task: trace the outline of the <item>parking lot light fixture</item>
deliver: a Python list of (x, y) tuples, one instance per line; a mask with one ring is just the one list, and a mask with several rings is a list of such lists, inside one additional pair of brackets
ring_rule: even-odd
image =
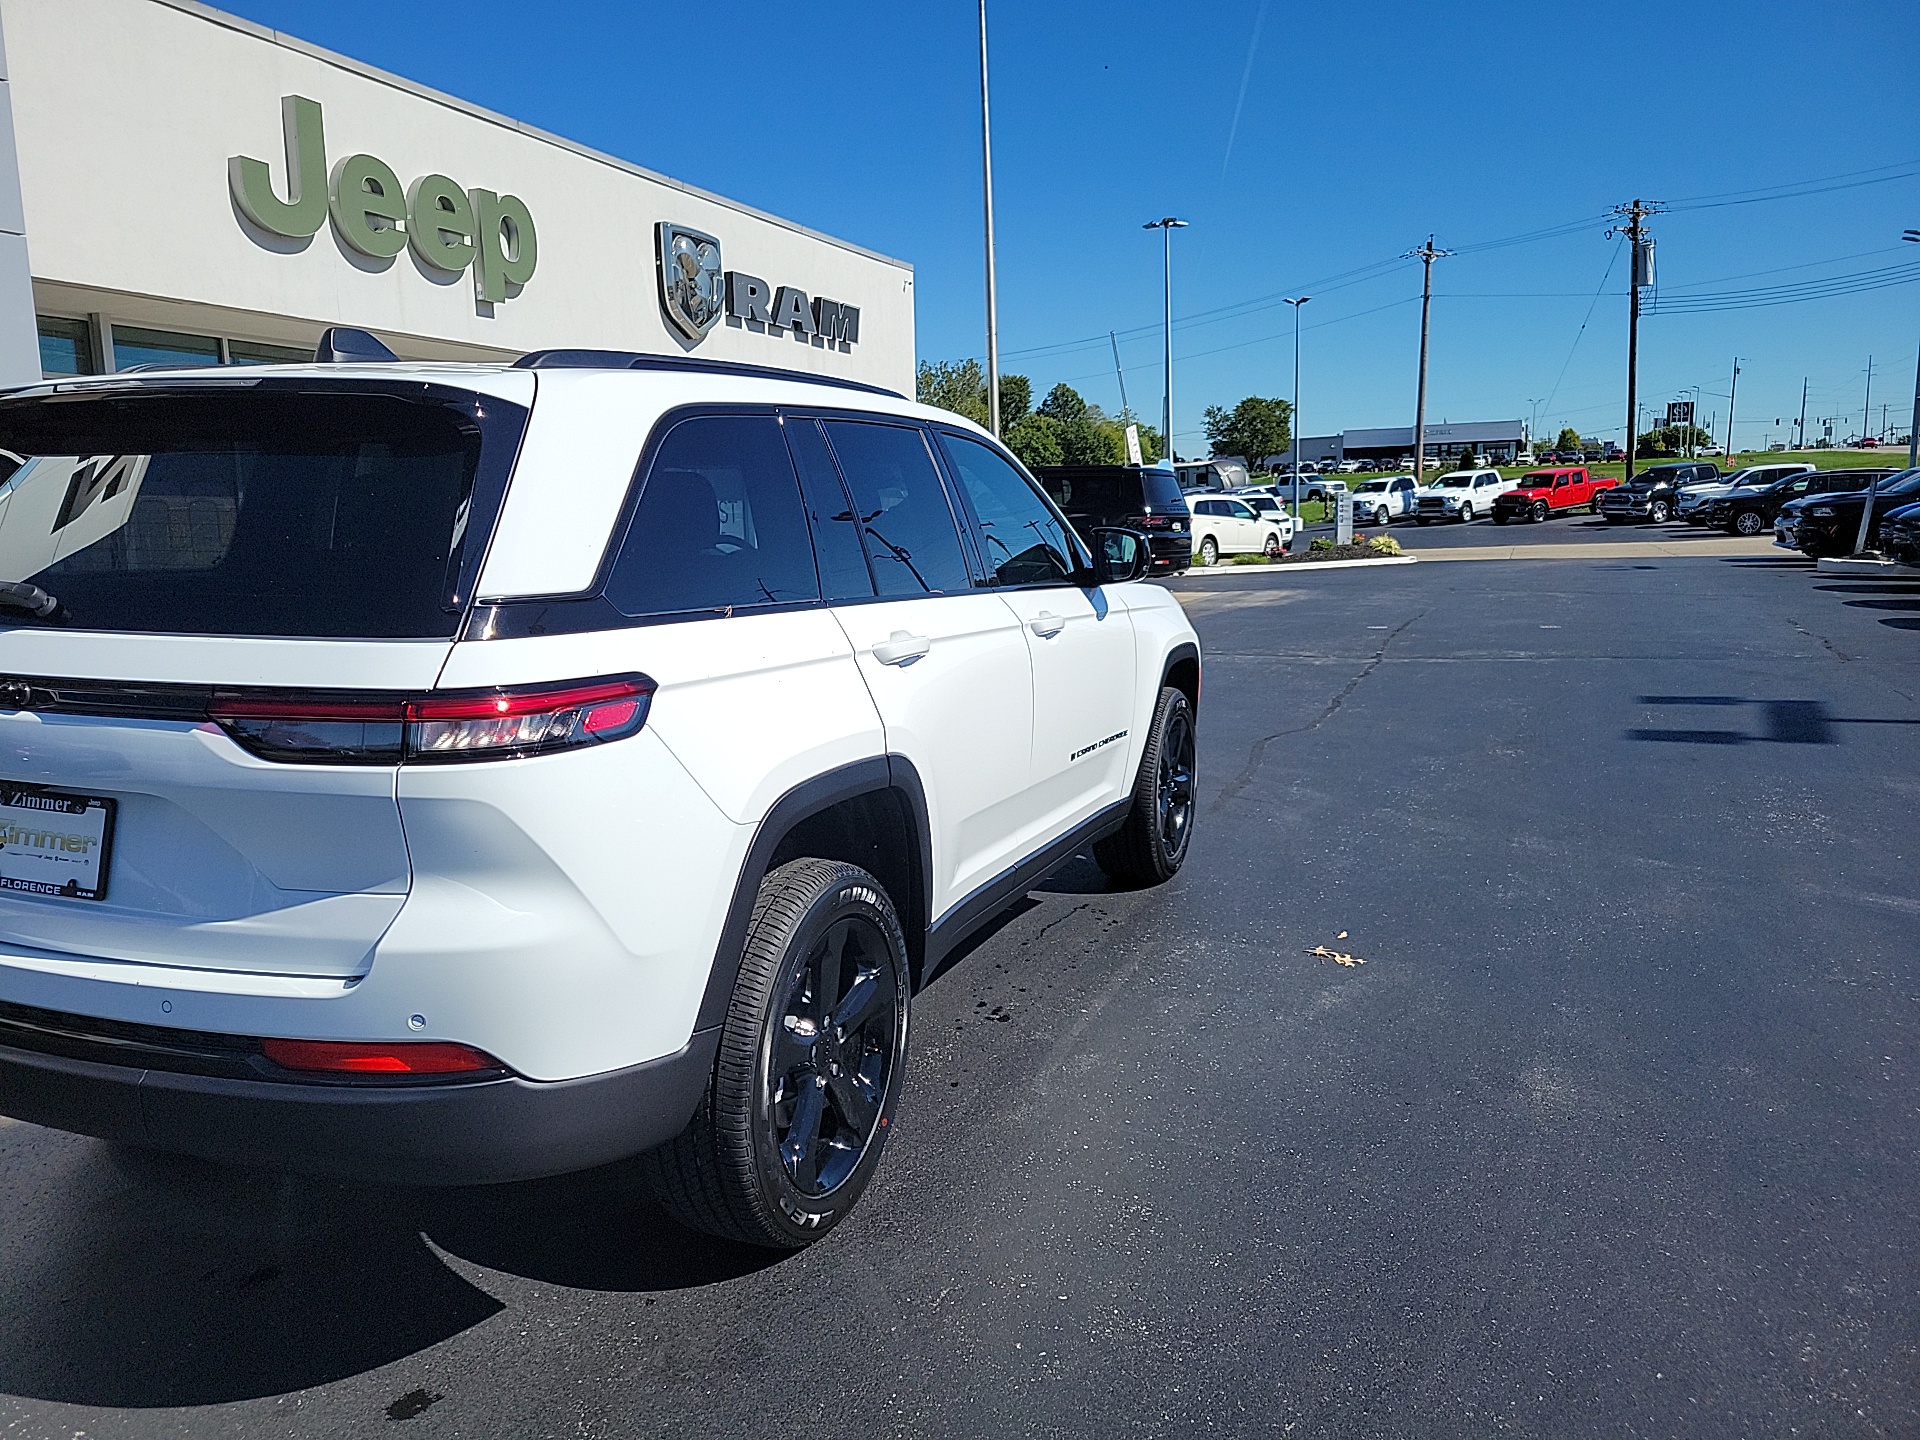
[(1171, 266), (1170, 235), (1173, 228), (1186, 228), (1189, 222), (1171, 216), (1143, 224), (1143, 228), (1163, 230), (1163, 261), (1165, 308), (1165, 334), (1163, 424), (1165, 456), (1170, 463), (1178, 460), (1173, 435), (1173, 354), (1171, 324)]
[(1299, 484), (1302, 436), (1299, 422), (1300, 352), (1300, 310), (1311, 297), (1303, 296), (1283, 301), (1292, 307), (1295, 318), (1294, 335), (1294, 397), (1291, 417), (1292, 441), (1292, 510), (1296, 526), (1301, 524)]

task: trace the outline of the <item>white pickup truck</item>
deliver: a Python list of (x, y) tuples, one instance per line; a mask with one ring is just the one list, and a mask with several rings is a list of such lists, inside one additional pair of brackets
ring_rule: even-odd
[(1494, 497), (1515, 486), (1492, 469), (1447, 472), (1417, 492), (1416, 519), (1422, 527), (1435, 520), (1472, 522), (1476, 518), (1492, 515)]
[(1353, 493), (1354, 519), (1356, 524), (1372, 523), (1385, 526), (1395, 519), (1409, 518), (1416, 514), (1416, 482), (1410, 474), (1369, 480), (1356, 487)]

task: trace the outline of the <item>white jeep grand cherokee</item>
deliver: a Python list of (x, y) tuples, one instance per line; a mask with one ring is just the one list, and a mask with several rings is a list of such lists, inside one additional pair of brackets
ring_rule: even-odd
[[(1092, 556), (1018, 464), (977, 426), (886, 392), (775, 371), (605, 352), (546, 352), (510, 366), (339, 362), (63, 381), (0, 398), (0, 445), (26, 460), (0, 483), (0, 771), (0, 1114), (155, 1149), (376, 1180), (469, 1184), (559, 1173), (642, 1153), (663, 1202), (692, 1225), (771, 1247), (804, 1245), (844, 1217), (873, 1174), (902, 1085), (911, 990), (972, 929), (1084, 846), (1122, 884), (1164, 882), (1186, 856), (1193, 814), (1198, 643), (1170, 594), (1138, 583), (1146, 548), (1131, 532), (1098, 531)], [(378, 348), (369, 336), (329, 335), (323, 355)]]

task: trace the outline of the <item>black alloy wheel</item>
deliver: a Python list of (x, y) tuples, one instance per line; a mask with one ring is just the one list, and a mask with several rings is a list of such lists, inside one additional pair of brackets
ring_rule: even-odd
[(1134, 788), (1131, 806), (1122, 828), (1094, 844), (1094, 858), (1106, 874), (1120, 884), (1141, 888), (1166, 882), (1178, 872), (1189, 849), (1197, 804), (1195, 727), (1192, 706), (1184, 693), (1169, 686), (1161, 690)]
[(756, 900), (712, 1079), (687, 1131), (648, 1156), (648, 1173), (657, 1197), (674, 1216), (701, 1230), (769, 1248), (797, 1250), (842, 1221), (867, 1186), (879, 1161), (903, 1081), (911, 978), (903, 935), (891, 898), (870, 873), (848, 863), (812, 858), (792, 861), (766, 876)]
[(1752, 510), (1741, 510), (1734, 515), (1731, 527), (1733, 533), (1749, 537), (1761, 534), (1767, 526), (1764, 517), (1760, 512)]
[(1531, 522), (1536, 523), (1544, 522), (1548, 517), (1550, 508), (1547, 501), (1537, 499), (1532, 505), (1529, 512), (1529, 518)]

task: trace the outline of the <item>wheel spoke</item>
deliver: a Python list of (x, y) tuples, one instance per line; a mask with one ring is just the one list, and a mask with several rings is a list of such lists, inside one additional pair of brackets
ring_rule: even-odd
[(814, 1002), (813, 1014), (823, 1025), (827, 1023), (840, 1001), (844, 980), (847, 949), (855, 945), (854, 926), (850, 919), (842, 919), (830, 927), (823, 941), (823, 947), (815, 969)]
[(810, 1017), (789, 1013), (775, 1024), (768, 1080), (775, 1083), (797, 1070), (811, 1065), (818, 1031)]
[(834, 1011), (830, 1022), (843, 1037), (849, 1037), (883, 1007), (890, 1010), (895, 1002), (895, 983), (891, 966), (881, 965), (861, 975)]
[(810, 1193), (818, 1187), (818, 1143), (821, 1121), (825, 1113), (826, 1090), (819, 1076), (803, 1077), (792, 1120), (780, 1147), (783, 1162), (796, 1187)]
[(878, 1097), (858, 1075), (844, 1068), (841, 1074), (828, 1077), (827, 1089), (837, 1116), (859, 1141), (863, 1142), (871, 1131), (878, 1110)]

